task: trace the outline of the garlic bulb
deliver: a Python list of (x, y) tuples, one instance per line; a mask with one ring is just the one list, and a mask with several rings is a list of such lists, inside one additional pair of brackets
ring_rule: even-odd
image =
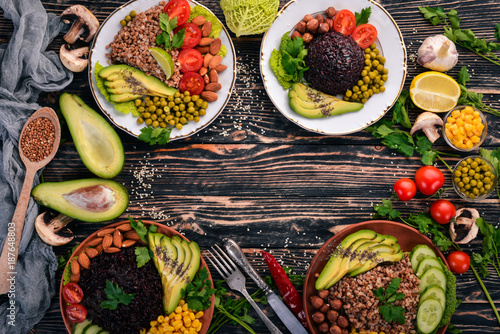
[(436, 36), (431, 36), (425, 39), (418, 51), (418, 56), (417, 60), (420, 65), (429, 69), (442, 72), (445, 72), (453, 68), (456, 64), (458, 60), (458, 54), (454, 43), (444, 35), (434, 35)]

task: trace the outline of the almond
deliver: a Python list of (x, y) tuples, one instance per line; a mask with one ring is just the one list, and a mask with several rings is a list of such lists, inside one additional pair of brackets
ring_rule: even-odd
[(219, 55), (215, 55), (209, 62), (208, 67), (211, 69), (217, 67), (222, 61), (222, 57)]
[(124, 237), (127, 239), (137, 240), (136, 241), (140, 240), (140, 238), (135, 230), (133, 230), (126, 232), (124, 235)]
[(206, 18), (205, 17), (200, 15), (201, 16), (198, 16), (192, 19), (191, 22), (192, 23), (198, 26), (202, 26), (206, 21)]
[(98, 249), (97, 251), (95, 248), (87, 248), (85, 252), (89, 258), (93, 258), (97, 256), (98, 255), (99, 255)]
[(103, 250), (102, 244), (101, 244), (97, 246), (96, 245), (95, 249), (98, 253), (97, 255), (101, 254)]
[(74, 283), (78, 283), (80, 279), (80, 273), (74, 274), (73, 272), (70, 277), (70, 281)]
[(211, 54), (215, 56), (216, 55), (219, 53), (221, 46), (221, 42), (220, 38), (216, 38), (210, 45), (210, 49), (209, 50)]
[(107, 253), (116, 253), (121, 251), (121, 249), (116, 247), (110, 247), (104, 250)]
[(208, 73), (208, 71), (207, 67), (203, 67), (199, 70), (199, 74), (202, 76), (203, 76)]
[(209, 91), (202, 91), (200, 95), (202, 99), (208, 102), (213, 102), (217, 100), (218, 99), (218, 95), (216, 93)]
[(120, 231), (119, 232), (118, 230), (113, 233), (113, 245), (116, 247), (120, 248), (123, 240), (123, 237)]
[(93, 247), (101, 244), (103, 239), (103, 238), (98, 237), (96, 238), (95, 238), (89, 241), (88, 245), (89, 247)]
[(102, 246), (104, 251), (111, 246), (113, 242), (113, 238), (111, 234), (106, 234), (103, 239)]
[(99, 237), (103, 237), (107, 234), (111, 234), (116, 230), (113, 228), (108, 228), (101, 230), (97, 232), (97, 236)]
[(80, 265), (77, 259), (75, 261), (75, 259), (71, 261), (71, 272), (74, 274), (79, 274), (80, 270)]
[(218, 81), (218, 74), (216, 70), (215, 69), (211, 69), (209, 73), (209, 78), (211, 83), (217, 83)]
[(209, 46), (214, 40), (212, 38), (208, 37), (205, 37), (201, 38), (198, 44), (200, 46)]
[(210, 21), (206, 21), (201, 28), (202, 36), (203, 37), (208, 37), (210, 35), (212, 28), (212, 23)]
[(209, 53), (208, 53), (204, 56), (204, 60), (203, 65), (204, 67), (208, 67), (209, 65), (209, 63), (213, 57), (213, 55)]
[(117, 226), (115, 229), (121, 232), (123, 232), (130, 231), (132, 228), (133, 227), (129, 224), (124, 224)]
[(203, 77), (205, 85), (208, 85), (210, 82), (208, 75), (209, 74), (205, 74)]
[(210, 83), (204, 86), (206, 91), (216, 92), (220, 90), (222, 86), (221, 85), (221, 84), (216, 82), (214, 83)]
[(81, 266), (86, 269), (89, 269), (90, 267), (90, 260), (86, 254), (87, 253), (81, 252), (78, 257), (78, 261)]
[(219, 73), (220, 73), (227, 69), (227, 66), (222, 64), (220, 64), (213, 69), (215, 70)]
[(128, 239), (123, 241), (121, 246), (124, 247), (129, 247), (135, 244), (136, 242), (136, 240)]
[(199, 51), (199, 52), (203, 54), (207, 54), (209, 52), (210, 48), (209, 46), (196, 46), (195, 49)]

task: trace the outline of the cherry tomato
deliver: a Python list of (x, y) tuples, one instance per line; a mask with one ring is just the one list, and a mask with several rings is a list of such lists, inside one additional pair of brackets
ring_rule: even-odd
[(417, 189), (415, 184), (414, 181), (408, 178), (404, 178), (397, 180), (394, 185), (393, 189), (401, 201), (406, 201), (410, 200), (416, 195)]
[(443, 199), (439, 199), (432, 203), (430, 208), (430, 212), (431, 216), (437, 223), (441, 224), (445, 224), (449, 223), (454, 216), (456, 212), (455, 206), (449, 201)]
[(83, 291), (79, 285), (75, 283), (72, 282), (65, 284), (62, 290), (62, 294), (65, 301), (70, 304), (76, 304), (80, 302), (83, 298)]
[(444, 176), (442, 172), (437, 168), (433, 166), (423, 166), (416, 171), (415, 178), (415, 182), (418, 189), (421, 193), (428, 196), (432, 195), (438, 191), (442, 187), (444, 183)]
[(457, 274), (461, 274), (466, 273), (470, 266), (470, 258), (468, 254), (462, 251), (455, 251), (451, 253), (447, 256), (447, 261), (451, 269), (451, 271)]
[(354, 14), (349, 10), (341, 10), (335, 15), (333, 27), (335, 31), (342, 33), (346, 35), (351, 35), (351, 34), (354, 30), (356, 27), (356, 20)]
[(191, 9), (188, 0), (171, 0), (163, 7), (163, 12), (168, 14), (170, 20), (175, 17), (177, 17), (177, 26), (184, 24), (189, 18)]
[(87, 315), (87, 311), (85, 307), (83, 305), (79, 304), (71, 304), (73, 305), (69, 305), (66, 309), (66, 314), (69, 320), (76, 323), (80, 323), (84, 321), (86, 319)]
[(365, 49), (375, 42), (377, 38), (377, 30), (373, 25), (369, 24), (362, 24), (355, 28), (351, 36), (362, 49)]
[(203, 56), (198, 50), (194, 49), (184, 49), (179, 52), (177, 60), (180, 64), (181, 68), (181, 72), (185, 73), (188, 72), (196, 72), (202, 67), (203, 63)]
[(186, 72), (188, 73), (184, 73), (182, 79), (181, 79), (179, 84), (179, 88), (182, 93), (186, 91), (189, 91), (191, 95), (199, 95), (203, 90), (205, 85), (204, 80), (201, 75), (195, 72)]
[(197, 46), (201, 39), (202, 35), (202, 33), (199, 27), (192, 23), (186, 23), (174, 29), (174, 34), (178, 33), (181, 29), (184, 29), (184, 39), (183, 44), (180, 49), (192, 48), (196, 46)]

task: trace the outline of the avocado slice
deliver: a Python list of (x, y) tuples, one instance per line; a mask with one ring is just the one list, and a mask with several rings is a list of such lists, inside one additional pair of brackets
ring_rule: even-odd
[(109, 97), (110, 101), (114, 103), (120, 103), (135, 100), (140, 98), (144, 95), (140, 95), (131, 93), (124, 93), (122, 94), (110, 94)]
[(400, 251), (395, 253), (389, 252), (383, 252), (379, 253), (376, 257), (376, 259), (366, 261), (364, 265), (350, 273), (350, 276), (355, 276), (359, 274), (363, 273), (375, 267), (380, 263), (385, 262), (394, 262), (399, 261), (403, 258), (404, 254), (404, 252)]
[(95, 222), (108, 221), (118, 217), (127, 209), (129, 202), (129, 197), (125, 188), (120, 184), (112, 180), (92, 178), (90, 179), (82, 179), (58, 182), (45, 182), (38, 185), (33, 189), (31, 194), (38, 203), (42, 205), (50, 208), (72, 218), (87, 222)]
[(379, 243), (385, 239), (382, 235), (378, 234), (376, 238), (372, 240), (363, 242), (360, 246), (353, 250), (355, 251), (355, 255), (353, 259), (351, 259), (349, 266), (348, 273), (349, 273), (363, 265), (369, 257), (370, 252), (372, 247), (381, 244)]
[(102, 116), (85, 104), (83, 100), (74, 94), (62, 93), (59, 100), (61, 111), (66, 121), (78, 153), (82, 161), (89, 170), (96, 175), (103, 178), (112, 178), (118, 175), (122, 171), (125, 160), (125, 156), (122, 141), (114, 129)]
[(319, 118), (342, 114), (344, 113), (358, 111), (364, 107), (362, 103), (347, 102), (309, 87), (301, 83), (296, 83), (292, 85), (288, 95), (290, 107), (297, 113), (308, 118)]
[[(121, 64), (119, 65), (111, 65), (104, 68), (100, 71), (98, 75), (105, 80), (105, 86), (108, 87), (113, 84), (108, 83), (109, 81), (118, 82), (117, 86), (110, 88), (116, 88), (118, 92), (114, 98), (110, 97), (111, 102), (123, 102), (132, 100), (145, 95), (152, 96), (167, 97), (172, 95), (178, 90), (169, 86), (155, 77), (147, 75), (142, 71), (130, 66)], [(124, 91), (127, 88), (128, 93), (122, 94)]]

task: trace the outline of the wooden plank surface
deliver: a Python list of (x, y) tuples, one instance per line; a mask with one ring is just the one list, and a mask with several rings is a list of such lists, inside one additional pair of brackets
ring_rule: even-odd
[[(165, 147), (151, 147), (119, 131), (126, 150), (126, 167), (116, 180), (125, 185), (130, 194), (130, 206), (121, 218), (132, 217), (153, 220), (174, 227), (205, 249), (225, 237), (231, 237), (239, 243), (262, 275), (268, 274), (265, 264), (257, 253), (263, 249), (270, 250), (286, 265), (294, 267), (296, 272), (304, 274), (317, 249), (337, 231), (344, 226), (371, 219), (373, 205), (390, 196), (393, 183), (399, 178), (412, 175), (422, 165), (418, 157), (406, 158), (383, 146), (366, 131), (339, 137), (323, 136), (306, 131), (288, 121), (273, 105), (266, 93), (259, 72), (259, 51), (262, 35), (236, 37), (231, 35), (237, 52), (238, 74), (236, 85), (228, 105), (218, 119), (203, 131), (187, 139), (176, 141)], [(442, 26), (431, 26), (418, 11), (419, 6), (441, 6), (446, 10), (455, 8), (462, 19), (462, 28), (470, 28), (481, 38), (493, 39), (493, 26), (500, 21), (500, 3), (494, 0), (464, 1), (418, 1), (387, 0), (379, 1), (395, 20), (403, 34), (408, 56), (408, 73), (405, 86), (406, 90), (412, 78), (425, 70), (416, 63), (415, 55), (424, 37), (442, 32)], [(465, 333), (498, 333), (500, 328), (472, 273), (457, 276), (457, 295), (464, 300), (451, 321)], [(500, 68), (459, 47), (459, 63), (449, 74), (455, 78), (461, 66), (467, 66), (472, 76), (468, 87), (485, 93), (485, 102), (495, 109), (500, 110)], [(68, 141), (62, 144), (56, 158), (44, 172), (44, 181), (59, 181), (93, 176), (82, 163), (69, 136)], [(78, 3), (89, 7), (101, 22), (125, 1), (70, 0), (42, 1), (47, 11), (59, 15), (67, 6)], [(491, 223), (500, 223), (498, 198), (492, 197), (479, 203), (470, 204), (462, 200), (450, 188), (446, 193), (457, 207), (473, 206)], [(31, 333), (66, 333), (56, 295), (47, 314)], [(88, 87), (87, 73), (80, 73), (65, 91), (76, 93), (91, 107), (98, 110)], [(79, 222), (70, 227), (78, 237), (73, 243), (54, 249), (57, 255), (63, 254), (95, 230), (105, 225)], [(409, 203), (395, 203), (396, 208), (406, 215), (427, 210), (431, 199), (419, 195)], [(483, 146), (495, 150), (500, 144), (500, 118), (488, 114), (489, 134)], [(12, 33), (12, 25), (0, 9), (0, 43), (7, 43)], [(500, 306), (499, 278), (493, 275), (484, 280), (495, 302)], [(56, 108), (59, 92), (40, 96), (39, 104)], [(209, 8), (225, 23), (224, 16), (217, 0), (199, 1)], [(244, 333), (244, 329), (226, 326), (219, 333)], [(48, 47), (56, 52), (62, 43), (62, 34)], [(258, 321), (253, 327), (257, 333), (267, 333), (262, 323)], [(441, 138), (435, 148), (452, 153)], [(480, 252), (480, 242), (474, 242), (467, 250)], [(275, 323), (280, 323), (269, 307), (263, 307)], [(444, 158), (452, 166), (459, 158)], [(413, 121), (419, 112), (411, 109), (410, 117)], [(444, 164), (436, 163), (441, 170), (447, 174)], [(444, 187), (451, 188), (451, 183), (448, 177)], [(255, 290), (255, 285), (249, 284), (251, 292)], [(280, 8), (287, 2), (281, 1)]]

